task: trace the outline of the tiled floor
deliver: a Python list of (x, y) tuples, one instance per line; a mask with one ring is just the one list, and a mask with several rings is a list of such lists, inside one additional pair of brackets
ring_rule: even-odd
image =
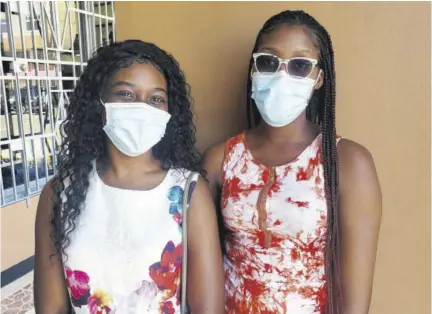
[(1, 314), (25, 314), (33, 309), (33, 289), (32, 284), (28, 284), (28, 285), (22, 288), (9, 296), (5, 298), (1, 301)]
[(33, 272), (30, 272), (22, 277), (7, 285), (1, 288), (1, 314), (34, 314), (33, 301)]

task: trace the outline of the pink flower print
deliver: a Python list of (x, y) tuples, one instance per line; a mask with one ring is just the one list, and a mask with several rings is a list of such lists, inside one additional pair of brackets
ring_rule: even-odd
[(80, 307), (88, 304), (88, 298), (90, 294), (89, 277), (85, 272), (78, 270), (73, 271), (69, 267), (65, 266), (66, 281), (67, 283), (73, 305), (77, 307)]
[(174, 221), (179, 225), (181, 225), (182, 221), (182, 215), (179, 213), (175, 213), (173, 216)]
[(109, 307), (112, 303), (113, 301), (111, 295), (100, 289), (98, 289), (94, 291), (94, 293), (89, 297), (88, 301), (89, 311), (90, 314), (106, 314), (113, 313), (110, 307)]
[(174, 310), (173, 303), (171, 301), (161, 302), (161, 314), (174, 314), (175, 312), (175, 308)]

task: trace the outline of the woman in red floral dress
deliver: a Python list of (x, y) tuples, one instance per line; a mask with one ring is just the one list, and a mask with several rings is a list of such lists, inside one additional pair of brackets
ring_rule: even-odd
[(285, 11), (270, 18), (259, 32), (251, 59), (248, 86), (248, 106), (252, 128), (208, 150), (205, 162), (211, 189), (215, 199), (220, 198), (223, 220), (227, 229), (225, 265), (226, 278), (225, 287), (227, 313), (246, 314), (273, 313), (304, 314), (367, 314), (370, 302), (377, 244), (381, 215), (381, 194), (373, 159), (367, 150), (355, 142), (337, 137), (335, 129), (335, 71), (332, 45), (329, 34), (314, 18), (301, 11)]

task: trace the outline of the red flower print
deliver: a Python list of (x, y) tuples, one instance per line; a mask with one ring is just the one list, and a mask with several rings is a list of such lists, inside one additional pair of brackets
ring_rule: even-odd
[(161, 305), (161, 309), (160, 307), (161, 314), (174, 314), (175, 312), (175, 308), (174, 310), (173, 303), (170, 301), (166, 301), (168, 302), (162, 302)]
[(182, 215), (179, 213), (175, 213), (173, 216), (174, 221), (179, 225), (181, 225), (182, 221)]
[(91, 314), (107, 314), (111, 313), (111, 309), (109, 306), (113, 301), (111, 296), (107, 293), (102, 290), (98, 289), (100, 290), (97, 290), (90, 296), (88, 300), (89, 312)]
[(178, 290), (180, 279), (180, 273), (182, 258), (182, 251), (183, 253), (182, 245), (175, 246), (173, 242), (169, 241), (166, 245), (162, 253), (161, 261), (151, 265), (149, 270), (149, 274), (152, 279), (157, 285), (159, 290), (166, 292), (162, 300), (167, 300), (174, 296)]
[(310, 180), (314, 173), (315, 169), (317, 169), (321, 163), (321, 153), (319, 149), (317, 153), (314, 158), (309, 158), (307, 168), (301, 167), (299, 167), (296, 177), (297, 181), (305, 181)]
[[(232, 179), (226, 179), (223, 186), (223, 190), (224, 200), (226, 200), (229, 198), (233, 201), (239, 201), (241, 192), (242, 192), (241, 187), (240, 188), (241, 183), (239, 178), (236, 177)], [(223, 205), (226, 206), (226, 204)]]
[(78, 270), (73, 271), (69, 267), (65, 266), (66, 281), (71, 295), (72, 302), (75, 306), (80, 307), (87, 304), (89, 295), (90, 295), (89, 276), (85, 272)]
[[(315, 311), (316, 311), (319, 313), (325, 313), (325, 307), (327, 299), (326, 287), (324, 283), (317, 291), (316, 291), (313, 297), (314, 300), (316, 301), (317, 307)], [(325, 278), (323, 278), (323, 282), (325, 282)]]
[(295, 205), (299, 208), (308, 208), (309, 206), (309, 202), (307, 201), (295, 201), (290, 197), (289, 197), (285, 200), (289, 203)]

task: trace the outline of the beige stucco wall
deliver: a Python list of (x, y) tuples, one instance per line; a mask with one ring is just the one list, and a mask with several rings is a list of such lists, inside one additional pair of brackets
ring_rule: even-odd
[(12, 266), (33, 255), (34, 251), (34, 226), (38, 197), (32, 197), (29, 202), (29, 207), (27, 207), (26, 202), (20, 202), (1, 208), (1, 271), (2, 271)]
[(257, 32), (267, 18), (285, 9), (303, 9), (315, 16), (331, 33), (335, 50), (337, 81), (337, 125), (339, 134), (360, 142), (368, 147), (375, 158), (382, 186), (384, 208), (376, 271), (371, 314), (430, 314), (430, 224), (431, 220), (430, 135), (431, 45), (430, 2), (266, 2), (116, 2), (117, 39), (136, 38), (153, 42), (172, 53), (179, 61), (191, 86), (197, 114), (198, 144), (201, 149), (240, 131), (244, 125), (245, 112), (244, 93), (248, 61)]

